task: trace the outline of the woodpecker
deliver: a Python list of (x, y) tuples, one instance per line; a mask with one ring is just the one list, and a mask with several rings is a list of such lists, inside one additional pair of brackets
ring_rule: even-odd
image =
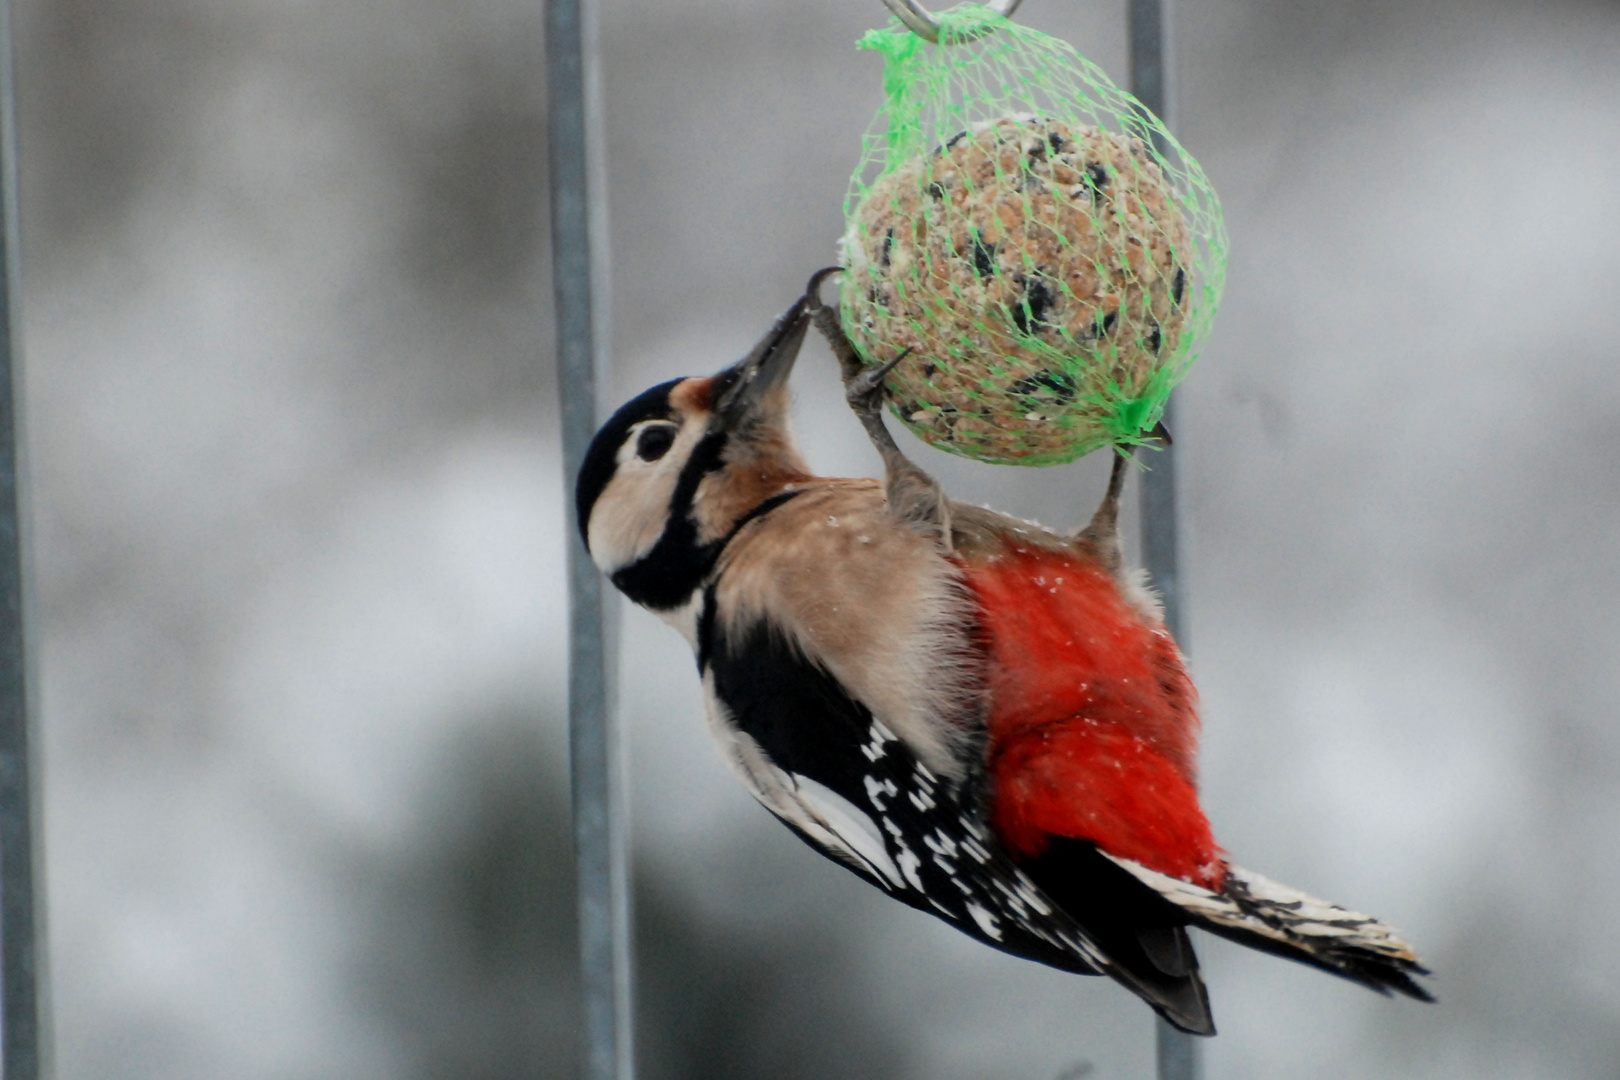
[[(755, 798), (812, 847), (908, 905), (933, 914), (993, 948), (1074, 973), (1112, 976), (1180, 1030), (1211, 1036), (1215, 1029), (1188, 926), (1326, 970), (1380, 992), (1433, 1000), (1413, 976), (1428, 974), (1411, 947), (1388, 925), (1265, 879), (1227, 861), (1199, 804), (1195, 783), (1196, 693), (1143, 574), (1124, 566), (1116, 517), (1128, 459), (1117, 451), (1106, 497), (1086, 528), (1072, 536), (951, 499), (892, 442), (881, 417), (883, 371), (865, 371), (817, 291), (824, 271), (745, 358), (711, 376), (676, 379), (651, 388), (622, 406), (595, 435), (577, 480), (577, 521), (594, 562), (626, 596), (675, 627), (695, 651), (711, 735), (724, 759)], [(813, 476), (787, 433), (787, 379), (811, 323), (827, 336), (842, 365), (848, 401), (885, 462), (884, 481)]]

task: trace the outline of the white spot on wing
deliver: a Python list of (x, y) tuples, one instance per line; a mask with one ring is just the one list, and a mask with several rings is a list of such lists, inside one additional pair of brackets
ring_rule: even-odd
[(1001, 940), (1002, 932), (996, 916), (977, 903), (970, 901), (965, 906), (967, 911), (977, 924), (983, 933), (995, 940)]
[(870, 729), (870, 740), (862, 747), (862, 751), (869, 761), (875, 762), (884, 756), (885, 752), (884, 747), (885, 743), (895, 741), (895, 736), (879, 722), (874, 721)]
[(872, 775), (868, 775), (863, 779), (868, 798), (876, 809), (882, 810), (884, 799), (898, 794), (898, 788), (892, 780), (884, 780), (880, 781)]
[[(791, 774), (800, 800), (811, 810), (815, 817), (869, 865), (877, 869), (897, 886), (901, 884), (902, 876), (887, 853), (880, 831), (869, 815), (828, 787), (800, 774)], [(915, 877), (914, 870), (904, 875), (908, 879)]]
[(790, 774), (775, 765), (754, 739), (737, 729), (726, 706), (714, 694), (712, 673), (705, 673), (704, 685), (710, 733), (723, 758), (754, 797), (780, 819), (795, 827), (831, 854), (892, 887), (902, 887), (905, 881), (886, 851), (878, 827), (869, 816), (832, 790), (806, 777)]
[(901, 843), (898, 865), (907, 882), (918, 892), (926, 892), (918, 872), (920, 861), (916, 854), (908, 847)]

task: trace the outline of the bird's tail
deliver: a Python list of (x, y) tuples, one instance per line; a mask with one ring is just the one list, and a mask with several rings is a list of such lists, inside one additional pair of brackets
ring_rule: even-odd
[(1387, 995), (1393, 992), (1426, 1002), (1434, 999), (1412, 976), (1429, 975), (1412, 947), (1392, 928), (1367, 915), (1351, 911), (1277, 883), (1238, 866), (1229, 866), (1221, 891), (1217, 893), (1126, 860), (1108, 856), (1187, 914), (1197, 926), (1236, 942), (1325, 970)]

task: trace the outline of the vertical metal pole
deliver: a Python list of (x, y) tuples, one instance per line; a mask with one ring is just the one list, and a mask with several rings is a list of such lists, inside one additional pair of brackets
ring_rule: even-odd
[[(631, 1080), (633, 1069), (629, 882), (623, 781), (616, 732), (613, 688), (616, 652), (612, 600), (579, 537), (572, 497), (566, 499), (570, 617), (569, 719), (571, 780), (577, 866), (586, 1080)], [(546, 0), (546, 36), (550, 197), (559, 392), (563, 434), (565, 489), (569, 493), (601, 416), (599, 395), (607, 389), (605, 194), (601, 166), (600, 95), (593, 0)]]
[[(1148, 456), (1149, 471), (1143, 475), (1141, 497), (1142, 559), (1163, 599), (1166, 626), (1184, 650), (1188, 648), (1181, 606), (1182, 593), (1179, 568), (1177, 478), (1175, 450), (1168, 446)], [(1170, 31), (1169, 0), (1127, 0), (1130, 80), (1133, 94), (1169, 127), (1174, 127), (1175, 102)], [(1201, 1080), (1201, 1049), (1196, 1037), (1179, 1031), (1161, 1019), (1156, 1019), (1156, 1051), (1158, 1080)], [(1167, 430), (1175, 431), (1174, 398), (1166, 406), (1163, 421)]]
[(15, 85), (9, 1), (0, 0), (0, 997), (0, 1074), (7, 1080), (34, 1080), (48, 1074), (49, 1060), (44, 1003), (43, 905), (39, 902), (38, 791), (30, 700), (32, 680), (26, 633), (24, 486), (20, 380), (20, 258), (16, 187)]
[(48, 1042), (45, 1036), (43, 918), (39, 902), (38, 791), (30, 703), (31, 683), (26, 631), (24, 493), (20, 408), (20, 260), (16, 189), (15, 87), (9, 2), (0, 0), (0, 387), (0, 997), (0, 1074), (7, 1080), (35, 1080), (48, 1072)]

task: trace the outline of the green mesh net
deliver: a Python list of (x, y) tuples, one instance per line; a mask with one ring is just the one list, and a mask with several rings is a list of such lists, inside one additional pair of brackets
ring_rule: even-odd
[(884, 53), (886, 102), (869, 131), (845, 204), (841, 306), (844, 328), (865, 363), (875, 367), (902, 357), (885, 382), (895, 414), (926, 442), (987, 462), (1041, 465), (1071, 461), (1103, 445), (1141, 443), (1157, 422), (1170, 391), (1196, 358), (1211, 328), (1224, 282), (1225, 235), (1217, 196), (1197, 164), (1147, 109), (1067, 44), (970, 3), (940, 14), (940, 45), (931, 44), (899, 25), (869, 32), (858, 44)]

